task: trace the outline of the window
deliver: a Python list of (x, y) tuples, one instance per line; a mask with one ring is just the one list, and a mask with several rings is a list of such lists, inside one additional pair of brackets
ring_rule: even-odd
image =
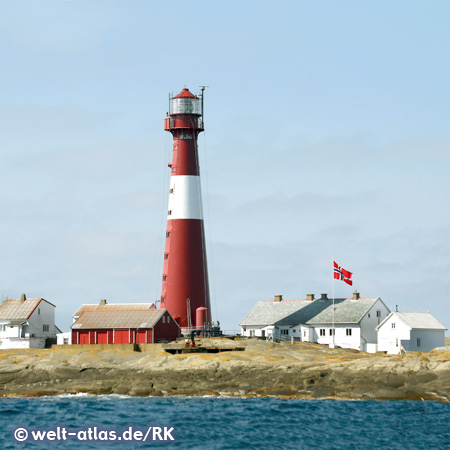
[(297, 331), (294, 329), (293, 332), (294, 333)]
[(165, 317), (163, 314), (162, 318), (162, 322), (164, 325), (165, 321)]
[(325, 329), (320, 329), (319, 332), (320, 332), (320, 336), (325, 336)]
[(49, 325), (44, 324), (43, 327), (43, 332), (49, 332)]
[(165, 259), (168, 259), (168, 253), (165, 253), (164, 256)]
[(166, 281), (167, 277), (166, 275), (163, 275), (163, 281)]
[(329, 335), (331, 336), (335, 335), (335, 329), (332, 329), (332, 327), (329, 331)]
[(369, 319), (371, 316), (369, 312), (368, 317)]
[(399, 345), (398, 346), (399, 342), (397, 338), (396, 341), (396, 347), (400, 346)]
[(166, 320), (167, 318), (167, 324), (169, 324), (170, 320), (170, 316), (167, 316)]
[(38, 308), (38, 315), (40, 315), (40, 308)]
[(396, 327), (396, 323), (394, 322), (392, 322), (391, 327), (393, 329), (397, 328)]
[(281, 335), (288, 335), (289, 333), (290, 332), (286, 329), (282, 329), (281, 331), (280, 329)]
[(306, 337), (306, 330), (304, 330), (304, 337)]
[(421, 345), (421, 339), (419, 338), (417, 338), (417, 347), (420, 347)]
[(376, 312), (376, 316), (379, 317), (381, 317), (381, 310), (377, 310)]
[(68, 345), (69, 341), (69, 339), (68, 338), (64, 338), (63, 341), (63, 343), (64, 345)]
[(172, 187), (169, 192), (170, 192), (171, 195), (174, 191), (174, 190)]
[(352, 330), (351, 328), (347, 328), (346, 331), (346, 336), (351, 336), (352, 334)]
[(167, 238), (170, 237), (170, 232), (166, 232), (166, 236)]
[(168, 215), (171, 215), (172, 213), (172, 212), (170, 209), (168, 212)]

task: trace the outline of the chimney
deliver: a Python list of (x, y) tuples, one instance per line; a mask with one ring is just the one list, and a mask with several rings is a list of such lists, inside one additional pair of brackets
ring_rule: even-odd
[(107, 304), (107, 300), (105, 299), (101, 299), (99, 304), (102, 305), (106, 305)]
[(360, 293), (356, 291), (353, 294), (353, 295), (352, 299), (354, 300), (358, 300), (360, 297)]
[(314, 299), (314, 294), (307, 294), (306, 299), (306, 300), (313, 301)]
[(320, 300), (328, 300), (327, 293), (322, 293), (321, 296)]
[(282, 300), (282, 295), (275, 295), (274, 300), (274, 302), (281, 302)]
[(23, 293), (20, 300), (21, 302), (25, 302), (27, 298), (26, 297), (25, 293)]

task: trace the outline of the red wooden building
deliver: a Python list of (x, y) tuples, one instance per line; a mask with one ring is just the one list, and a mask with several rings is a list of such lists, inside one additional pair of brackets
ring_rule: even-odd
[(71, 328), (72, 334), (72, 344), (107, 344), (154, 343), (173, 340), (180, 336), (180, 328), (167, 309), (157, 309), (151, 304), (106, 304), (106, 301), (101, 301), (99, 305), (83, 305), (74, 315), (74, 322)]

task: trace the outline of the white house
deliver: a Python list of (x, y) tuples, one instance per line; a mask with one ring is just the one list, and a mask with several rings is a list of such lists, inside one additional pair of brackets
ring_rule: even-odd
[(403, 346), (405, 351), (419, 351), (426, 352), (438, 347), (445, 345), (445, 333), (446, 329), (432, 314), (423, 312), (391, 312), (381, 324), (376, 327), (378, 338), (378, 351), (385, 351), (390, 354), (398, 354)]
[(60, 331), (55, 325), (55, 305), (42, 298), (26, 298), (24, 293), (20, 299), (5, 299), (0, 306), (0, 349), (17, 348), (45, 348), (56, 342), (56, 333)]
[(329, 345), (333, 343), (333, 323), (334, 325), (334, 344), (338, 346), (372, 352), (376, 351), (377, 335), (375, 328), (387, 317), (390, 311), (380, 297), (368, 298), (361, 298), (356, 291), (352, 298), (339, 298), (334, 300), (334, 322), (333, 318), (333, 301), (323, 294), (320, 299), (315, 299), (313, 294), (308, 294), (306, 299), (298, 300), (283, 300), (281, 295), (275, 296), (275, 301), (260, 301), (255, 306), (240, 323), (242, 335), (285, 340), (294, 339), (298, 341), (319, 343)]
[(56, 337), (57, 341), (57, 345), (71, 345), (72, 343), (72, 333), (70, 332), (63, 332), (61, 333), (57, 333)]

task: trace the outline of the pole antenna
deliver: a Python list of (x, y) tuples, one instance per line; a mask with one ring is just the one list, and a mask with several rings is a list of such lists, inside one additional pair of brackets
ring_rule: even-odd
[(202, 88), (201, 89), (201, 100), (202, 112), (201, 110), (202, 116), (203, 126), (204, 128), (204, 92), (206, 88), (209, 88), (209, 86), (205, 86), (203, 85), (198, 87)]

